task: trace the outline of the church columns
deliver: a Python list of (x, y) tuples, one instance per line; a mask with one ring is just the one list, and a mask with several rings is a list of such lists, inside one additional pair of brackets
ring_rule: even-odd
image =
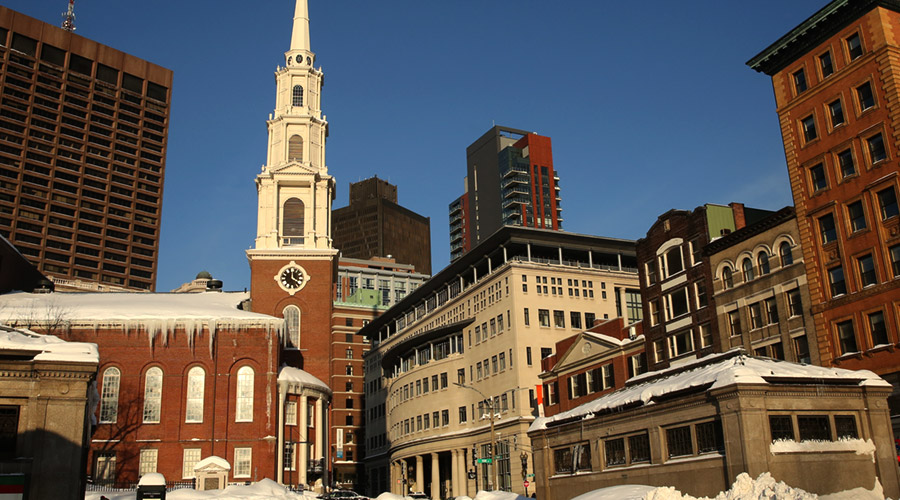
[(459, 487), (456, 496), (463, 496), (468, 495), (468, 480), (467, 473), (466, 450), (464, 447), (459, 450), (458, 472), (459, 476)]
[(460, 450), (454, 449), (451, 452), (452, 459), (451, 460), (451, 492), (447, 492), (455, 496), (460, 496), (459, 489), (460, 491), (459, 485), (460, 481), (459, 470), (459, 462), (460, 458), (459, 451)]
[(318, 460), (324, 458), (326, 454), (326, 449), (325, 445), (327, 429), (324, 423), (325, 414), (325, 410), (322, 399), (320, 398), (316, 400), (315, 407), (315, 428), (316, 432), (315, 447), (313, 458)]
[(307, 484), (308, 448), (308, 396), (301, 395), (298, 403), (299, 407), (298, 423), (300, 432), (299, 446), (295, 449), (298, 474), (298, 480), (299, 484)]
[(424, 491), (424, 463), (422, 455), (416, 455), (416, 478), (415, 483), (416, 491)]
[(432, 462), (431, 479), (431, 496), (432, 500), (441, 500), (440, 489), (440, 478), (439, 455), (438, 453), (431, 453)]

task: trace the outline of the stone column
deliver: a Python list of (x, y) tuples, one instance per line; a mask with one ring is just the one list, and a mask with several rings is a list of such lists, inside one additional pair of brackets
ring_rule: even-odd
[(285, 445), (284, 438), (285, 416), (285, 402), (286, 396), (285, 391), (280, 385), (278, 388), (278, 431), (277, 448), (280, 452), (277, 458), (277, 481), (279, 484), (283, 484), (283, 476), (284, 466), (283, 462), (284, 454), (283, 450)]
[(416, 455), (416, 482), (415, 491), (424, 491), (424, 461), (422, 455)]
[(299, 407), (298, 423), (300, 432), (300, 440), (299, 445), (295, 450), (295, 460), (297, 461), (298, 479), (299, 484), (307, 484), (308, 448), (308, 426), (307, 422), (308, 404), (308, 396), (302, 395), (298, 403)]
[(469, 496), (468, 486), (468, 482), (466, 454), (466, 448), (461, 448), (459, 451), (459, 458), (460, 480), (460, 487), (458, 495), (461, 496)]
[(397, 494), (396, 487), (396, 464), (392, 460), (389, 464), (389, 478), (388, 491), (393, 494)]
[(459, 474), (459, 450), (455, 449), (451, 449), (451, 491), (447, 492), (455, 496), (459, 496), (459, 483), (460, 479)]
[(325, 410), (321, 397), (316, 400), (315, 407), (315, 428), (316, 432), (315, 447), (313, 458), (318, 459), (324, 458), (326, 454), (325, 442), (327, 429), (324, 424)]
[(439, 458), (439, 453), (431, 453), (432, 462), (431, 487), (431, 496), (432, 500), (440, 500), (440, 481)]

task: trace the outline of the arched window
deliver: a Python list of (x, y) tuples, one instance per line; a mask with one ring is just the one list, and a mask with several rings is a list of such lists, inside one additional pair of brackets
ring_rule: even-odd
[(749, 258), (745, 258), (742, 263), (742, 268), (744, 281), (750, 281), (755, 278), (752, 260)]
[(729, 266), (725, 266), (722, 271), (722, 278), (725, 289), (733, 288), (733, 274), (732, 270)]
[(117, 414), (119, 393), (120, 381), (120, 370), (114, 367), (105, 370), (102, 378), (101, 397), (99, 423), (115, 423), (117, 420)]
[(303, 94), (304, 88), (300, 85), (294, 85), (292, 92), (292, 106), (303, 106)]
[(161, 398), (163, 374), (162, 370), (157, 367), (153, 367), (146, 372), (145, 379), (143, 419), (143, 423), (159, 423), (161, 411)]
[(781, 259), (781, 263), (782, 267), (784, 267), (793, 264), (793, 258), (792, 253), (791, 246), (789, 242), (785, 241), (780, 244), (779, 251)]
[(760, 276), (766, 275), (770, 272), (769, 257), (767, 251), (763, 250), (757, 257), (758, 265)]
[(283, 209), (283, 222), (282, 235), (285, 239), (286, 244), (302, 244), (304, 233), (304, 204), (299, 198), (290, 198), (285, 203)]
[(204, 405), (205, 377), (205, 372), (200, 366), (195, 366), (189, 370), (188, 374), (186, 402), (186, 414), (185, 421), (189, 423), (199, 423), (203, 421)]
[(249, 422), (253, 420), (254, 376), (254, 372), (252, 368), (248, 366), (244, 366), (238, 370), (237, 375), (236, 408), (236, 422)]
[(300, 348), (300, 310), (297, 306), (289, 305), (283, 310), (283, 315), (285, 323), (285, 346), (292, 348)]
[(303, 162), (304, 144), (303, 138), (299, 135), (294, 135), (289, 139), (288, 148), (288, 161), (292, 161)]

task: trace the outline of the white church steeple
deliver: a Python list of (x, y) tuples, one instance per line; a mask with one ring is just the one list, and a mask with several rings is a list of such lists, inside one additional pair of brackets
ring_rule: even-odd
[(279, 66), (275, 72), (276, 86), (275, 109), (267, 121), (268, 133), (267, 160), (256, 180), (258, 195), (258, 231), (255, 244), (256, 250), (331, 250), (331, 207), (334, 196), (334, 180), (328, 173), (325, 161), (325, 144), (328, 128), (326, 119), (321, 110), (322, 69), (314, 67), (315, 56), (310, 50), (308, 0), (296, 0), (290, 48), (285, 54), (284, 67)]

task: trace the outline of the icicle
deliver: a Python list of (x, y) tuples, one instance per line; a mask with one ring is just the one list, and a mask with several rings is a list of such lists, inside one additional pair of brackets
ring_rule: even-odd
[(168, 347), (169, 336), (174, 337), (175, 333), (175, 318), (169, 318), (166, 322), (164, 332), (164, 337), (163, 341), (165, 346)]
[(210, 358), (214, 357), (214, 345), (216, 334), (216, 321), (213, 317), (208, 320), (209, 338), (209, 346)]
[(125, 336), (127, 337), (129, 333), (130, 322), (127, 320), (122, 322), (122, 329)]
[(195, 323), (193, 320), (185, 320), (184, 325), (184, 331), (188, 341), (189, 346), (192, 350), (194, 346)]

